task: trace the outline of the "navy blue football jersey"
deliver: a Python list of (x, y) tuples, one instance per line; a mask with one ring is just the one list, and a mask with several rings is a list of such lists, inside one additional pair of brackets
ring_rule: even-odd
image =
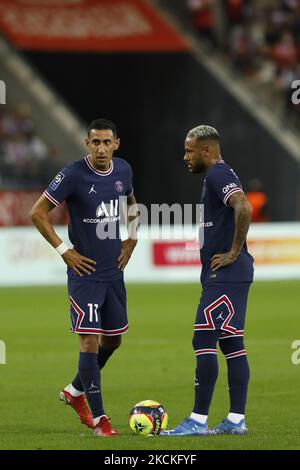
[(213, 255), (230, 251), (232, 244), (235, 230), (234, 209), (230, 207), (227, 203), (231, 195), (239, 191), (243, 192), (242, 186), (240, 180), (231, 168), (222, 160), (210, 168), (204, 181), (201, 199), (201, 204), (204, 204), (203, 218), (200, 222), (200, 229), (204, 230), (203, 235), (203, 239), (200, 235), (200, 254), (202, 266), (201, 278), (201, 282), (204, 287), (210, 284), (234, 282), (253, 282), (253, 258), (248, 252), (246, 242), (244, 245), (236, 261), (232, 264), (213, 272), (210, 267), (211, 259)]
[[(80, 254), (96, 261), (96, 272), (83, 277), (107, 281), (122, 278), (123, 274), (118, 268), (118, 258), (120, 254), (121, 244), (119, 229), (121, 211), (119, 197), (131, 195), (132, 191), (132, 171), (130, 166), (125, 160), (118, 158), (113, 158), (110, 167), (107, 171), (99, 171), (92, 164), (90, 156), (86, 157), (70, 164), (60, 171), (43, 194), (56, 206), (65, 201), (67, 205), (69, 217), (68, 226), (69, 238), (74, 247)], [(79, 277), (68, 267), (68, 274), (70, 278)], [(109, 231), (109, 237), (104, 233)]]

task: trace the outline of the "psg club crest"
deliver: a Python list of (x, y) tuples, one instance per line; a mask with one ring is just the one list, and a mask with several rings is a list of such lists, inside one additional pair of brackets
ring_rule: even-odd
[(115, 187), (116, 191), (121, 192), (123, 191), (123, 183), (121, 181), (117, 181), (116, 183), (115, 181)]

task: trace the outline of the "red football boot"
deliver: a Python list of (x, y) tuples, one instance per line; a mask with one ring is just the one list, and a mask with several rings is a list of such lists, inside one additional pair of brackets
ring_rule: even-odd
[(69, 392), (64, 389), (60, 393), (60, 398), (66, 405), (70, 405), (76, 412), (80, 419), (82, 423), (91, 428), (94, 429), (94, 423), (92, 415), (86, 403), (84, 395), (81, 395), (77, 397), (72, 396)]
[(112, 427), (110, 423), (110, 419), (103, 415), (100, 419), (99, 423), (95, 426), (94, 436), (97, 437), (113, 437), (118, 435), (118, 432)]

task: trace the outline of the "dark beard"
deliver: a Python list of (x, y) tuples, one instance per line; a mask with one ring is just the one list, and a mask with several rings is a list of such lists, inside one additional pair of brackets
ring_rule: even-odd
[(197, 163), (192, 170), (192, 173), (204, 173), (205, 171), (205, 167), (203, 163)]

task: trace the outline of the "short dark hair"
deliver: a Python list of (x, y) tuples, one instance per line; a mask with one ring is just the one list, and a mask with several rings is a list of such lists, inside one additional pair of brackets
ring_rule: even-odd
[(100, 118), (100, 119), (93, 120), (89, 125), (87, 130), (88, 132), (88, 136), (90, 136), (90, 132), (92, 129), (103, 130), (109, 129), (112, 130), (114, 137), (117, 137), (117, 129), (115, 124), (109, 120)]

